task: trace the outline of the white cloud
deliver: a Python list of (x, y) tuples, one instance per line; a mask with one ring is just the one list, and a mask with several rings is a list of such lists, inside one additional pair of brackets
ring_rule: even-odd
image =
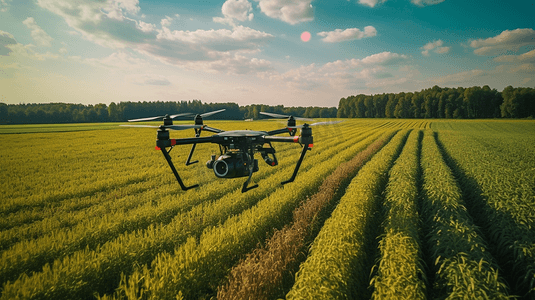
[(162, 27), (169, 27), (171, 25), (171, 21), (173, 20), (171, 17), (167, 16), (163, 19), (162, 19), (160, 23)]
[(52, 53), (47, 51), (47, 52), (43, 54), (34, 51), (35, 46), (31, 44), (25, 45), (18, 43), (16, 44), (7, 45), (6, 47), (12, 51), (9, 55), (12, 56), (23, 57), (35, 60), (43, 61), (47, 59), (55, 59), (59, 58), (59, 55)]
[(424, 56), (428, 56), (430, 51), (433, 50), (434, 50), (435, 53), (443, 54), (449, 52), (450, 48), (451, 47), (443, 47), (443, 41), (439, 39), (440, 40), (438, 40), (431, 42), (428, 43), (421, 48), (422, 49), (424, 49), (425, 50), (421, 52)]
[(493, 55), (506, 53), (508, 51), (519, 51), (520, 48), (526, 46), (531, 46), (535, 45), (535, 30), (529, 28), (519, 29), (521, 28), (513, 30), (506, 30), (494, 37), (484, 39), (472, 40), (470, 43), (470, 47), (475, 48), (474, 53), (478, 55)]
[(243, 21), (249, 20), (250, 21), (253, 19), (254, 15), (252, 12), (252, 7), (251, 3), (247, 0), (227, 0), (222, 6), (222, 12), (225, 18), (215, 17), (214, 16), (213, 21), (216, 22), (230, 25), (235, 26), (234, 20)]
[(13, 1), (11, 0), (0, 0), (0, 12), (7, 12), (9, 10), (9, 6), (10, 6), (9, 2)]
[(156, 30), (156, 25), (148, 23), (146, 23), (142, 21), (138, 21), (137, 24), (137, 28), (144, 32), (151, 32)]
[(520, 73), (535, 74), (535, 64), (531, 63), (526, 63), (519, 65), (509, 70), (510, 73)]
[(249, 49), (249, 50), (257, 48), (257, 44), (255, 43), (274, 37), (270, 34), (245, 27), (240, 25), (230, 30), (226, 29), (210, 30), (182, 31), (177, 30), (171, 31), (166, 28), (158, 32), (157, 39), (163, 41), (174, 41), (179, 42), (183, 45), (188, 46), (201, 46), (206, 47), (213, 51), (221, 51), (223, 52), (240, 49)]
[[(197, 30), (193, 31), (173, 30), (169, 28), (174, 18), (167, 16), (160, 21), (161, 30), (156, 25), (132, 19), (128, 14), (135, 14), (139, 12), (138, 0), (109, 0), (105, 1), (81, 0), (74, 2), (67, 0), (37, 0), (39, 5), (63, 17), (67, 23), (86, 39), (106, 47), (119, 50), (130, 49), (149, 56), (163, 62), (183, 67), (191, 63), (206, 66), (212, 63), (212, 67), (204, 68), (212, 70), (221, 69), (217, 66), (229, 66), (229, 72), (236, 73), (243, 73), (243, 69), (232, 66), (232, 62), (243, 61), (238, 54), (242, 56), (259, 51), (261, 44), (274, 37), (273, 35), (242, 26), (233, 26), (232, 30), (225, 29), (213, 30)], [(247, 1), (231, 1), (223, 10), (226, 15), (237, 20), (252, 18), (251, 14), (239, 14), (245, 11), (249, 12), (252, 8)], [(254, 64), (264, 65), (265, 61), (250, 59), (245, 70), (263, 69)], [(181, 16), (172, 15), (177, 18)]]
[(359, 0), (358, 3), (364, 5), (366, 5), (373, 8), (374, 7), (378, 4), (386, 2), (388, 0)]
[(59, 58), (59, 55), (50, 52), (42, 53), (35, 52), (36, 46), (32, 44), (24, 45), (17, 42), (12, 34), (0, 30), (0, 55), (4, 56), (21, 57), (29, 58), (29, 59), (42, 61), (48, 59), (55, 59)]
[(67, 24), (79, 32), (86, 39), (106, 47), (115, 48), (125, 48), (131, 43), (138, 43), (151, 37), (146, 32), (141, 31), (135, 20), (128, 17), (128, 14), (137, 14), (139, 8), (137, 0), (110, 0), (102, 1), (80, 0), (75, 1), (65, 0), (37, 0), (38, 5), (64, 18)]
[(127, 76), (127, 81), (129, 81), (135, 84), (136, 85), (141, 85), (168, 86), (173, 84), (165, 77), (165, 76), (153, 74), (138, 74), (131, 76)]
[(356, 40), (361, 39), (367, 37), (372, 37), (377, 35), (377, 30), (372, 26), (366, 26), (363, 31), (357, 28), (349, 28), (344, 30), (338, 29), (328, 32), (319, 32), (318, 35), (324, 37), (322, 41), (331, 43), (352, 40)]
[(387, 52), (381, 52), (383, 53), (374, 54), (367, 57), (361, 60), (362, 63), (367, 64), (388, 65), (392, 65), (397, 63), (405, 59), (407, 59), (407, 55), (401, 55), (397, 53)]
[(7, 32), (0, 30), (0, 55), (6, 56), (10, 54), (12, 51), (9, 47), (11, 45), (16, 45), (17, 43), (13, 35)]
[(254, 74), (267, 72), (273, 70), (272, 63), (264, 59), (252, 58), (237, 54), (233, 55), (228, 54), (223, 57), (215, 61), (207, 62), (190, 62), (186, 64), (186, 68), (193, 70), (203, 69), (208, 72), (216, 73), (237, 74)]
[(388, 85), (388, 82), (394, 83), (400, 80), (406, 83), (408, 77), (413, 77), (414, 72), (409, 72), (401, 71), (399, 63), (407, 59), (407, 56), (389, 52), (383, 52), (368, 56), (362, 59), (356, 58), (329, 62), (321, 66), (317, 66), (313, 64), (292, 69), (284, 73), (272, 72), (268, 78), (272, 81), (276, 81), (278, 85), (285, 85), (288, 87), (303, 90), (309, 90), (323, 88), (327, 85), (331, 88), (338, 91), (360, 89), (366, 87), (374, 87), (383, 85)]
[(452, 83), (465, 84), (468, 82), (473, 82), (473, 80), (478, 78), (487, 74), (485, 71), (478, 69), (472, 69), (474, 70), (465, 71), (447, 75), (434, 79), (433, 82), (444, 84)]
[(259, 6), (262, 12), (266, 15), (272, 18), (281, 20), (284, 22), (294, 25), (298, 23), (312, 21), (313, 19), (313, 8), (311, 4), (312, 0), (254, 0), (259, 2)]
[(149, 67), (149, 63), (142, 59), (134, 57), (126, 52), (120, 51), (103, 58), (92, 58), (83, 60), (84, 63), (95, 66), (103, 67), (107, 68), (111, 70), (124, 70), (131, 71), (136, 69), (140, 69)]
[(524, 62), (535, 62), (535, 49), (520, 55), (505, 55), (494, 58), (494, 61), (499, 62), (507, 62), (511, 63)]
[(140, 10), (138, 0), (114, 0), (98, 1), (80, 0), (75, 2), (68, 0), (37, 0), (38, 5), (65, 18), (69, 26), (76, 28), (87, 22), (99, 23), (103, 18), (105, 16), (110, 19), (121, 21), (125, 19), (125, 13), (136, 14)]
[(51, 47), (51, 41), (54, 39), (48, 35), (40, 26), (38, 26), (34, 19), (35, 18), (29, 17), (27, 19), (23, 21), (23, 24), (27, 26), (31, 31), (31, 35), (33, 39), (37, 42), (38, 45), (47, 47)]
[(408, 58), (406, 55), (401, 55), (397, 53), (387, 52), (383, 52), (375, 54), (366, 57), (362, 59), (358, 59), (354, 58), (353, 59), (339, 60), (326, 63), (319, 69), (323, 72), (335, 72), (362, 67), (385, 66), (389, 66), (394, 65)]
[(306, 66), (302, 66), (287, 71), (281, 74), (277, 73), (272, 74), (269, 78), (271, 80), (280, 82), (288, 87), (292, 88), (296, 88), (302, 90), (309, 90), (317, 88), (321, 85), (324, 80), (321, 76), (321, 74), (317, 74), (316, 66), (314, 63)]
[(422, 6), (420, 7), (431, 5), (435, 5), (443, 2), (446, 0), (411, 0), (412, 3), (418, 6)]

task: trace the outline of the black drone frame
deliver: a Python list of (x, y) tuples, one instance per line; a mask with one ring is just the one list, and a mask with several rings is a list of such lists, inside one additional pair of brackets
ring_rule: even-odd
[[(258, 160), (254, 159), (255, 153), (260, 153), (265, 162), (271, 166), (276, 166), (278, 163), (272, 143), (299, 143), (303, 147), (292, 175), (289, 179), (281, 182), (283, 185), (294, 181), (305, 155), (313, 146), (312, 130), (309, 126), (329, 124), (334, 122), (321, 122), (296, 126), (296, 120), (311, 120), (264, 112), (260, 113), (275, 118), (287, 118), (287, 127), (270, 131), (237, 130), (225, 131), (204, 125), (203, 118), (225, 110), (224, 109), (217, 111), (195, 115), (195, 125), (173, 125), (173, 117), (193, 115), (188, 113), (130, 120), (128, 121), (150, 121), (158, 119), (163, 119), (164, 124), (159, 126), (145, 125), (122, 125), (127, 126), (158, 128), (156, 144), (156, 149), (162, 152), (181, 188), (185, 191), (199, 186), (198, 184), (186, 186), (179, 175), (173, 163), (169, 153), (176, 145), (192, 145), (191, 149), (185, 164), (188, 166), (199, 162), (191, 160), (197, 144), (210, 143), (219, 144), (220, 156), (216, 160), (216, 155), (212, 155), (211, 160), (206, 163), (207, 167), (213, 170), (216, 176), (222, 178), (229, 178), (248, 177), (242, 187), (242, 193), (255, 188), (259, 185), (249, 186), (253, 173), (258, 171)], [(176, 130), (195, 129), (195, 137), (189, 138), (171, 139), (169, 129)], [(200, 137), (203, 130), (214, 134), (207, 137)], [(289, 133), (289, 137), (274, 136), (283, 133)], [(296, 136), (297, 128), (301, 128), (301, 134)]]
[[(157, 136), (156, 149), (161, 150), (179, 184), (184, 191), (197, 187), (199, 185), (186, 186), (183, 182), (176, 169), (169, 154), (174, 146), (192, 144), (186, 165), (194, 164), (199, 161), (191, 162), (191, 158), (197, 144), (208, 143), (220, 144), (221, 157), (233, 150), (239, 153), (246, 154), (245, 166), (247, 171), (248, 178), (244, 183), (242, 189), (242, 193), (259, 186), (258, 185), (248, 186), (254, 171), (258, 166), (254, 159), (255, 152), (260, 153), (268, 165), (275, 166), (278, 164), (275, 154), (275, 149), (271, 146), (271, 142), (299, 143), (304, 145), (291, 178), (280, 183), (283, 185), (294, 181), (306, 153), (313, 145), (312, 129), (305, 123), (301, 128), (301, 136), (280, 137), (272, 135), (288, 132), (295, 134), (295, 128), (286, 128), (265, 132), (255, 132), (250, 135), (245, 131), (230, 131), (226, 132), (221, 130), (204, 125), (198, 125), (199, 127), (194, 127), (197, 136), (193, 138), (170, 139), (168, 129), (173, 127), (160, 126)], [(201, 130), (212, 132), (217, 134), (207, 137), (200, 137)], [(264, 144), (269, 144), (268, 148), (263, 147)], [(242, 176), (230, 176), (233, 177), (244, 177)], [(212, 162), (214, 161), (214, 157), (212, 157)]]

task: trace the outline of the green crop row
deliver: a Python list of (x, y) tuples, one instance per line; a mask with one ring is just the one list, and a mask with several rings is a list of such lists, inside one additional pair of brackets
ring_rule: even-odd
[(370, 282), (373, 287), (372, 299), (424, 299), (426, 295), (426, 275), (420, 247), (420, 217), (418, 211), (419, 155), (421, 131), (415, 129), (410, 134), (402, 151), (389, 173), (389, 179), (386, 188), (383, 209), (385, 221), (383, 221), (384, 233), (379, 242), (380, 260), (375, 266), (376, 273)]
[[(58, 295), (62, 293), (76, 297), (81, 297), (92, 291), (103, 293), (114, 289), (118, 283), (121, 272), (128, 272), (136, 263), (141, 264), (148, 263), (159, 252), (172, 250), (176, 244), (184, 243), (188, 236), (200, 235), (205, 227), (215, 225), (231, 215), (236, 214), (256, 203), (267, 192), (274, 189), (280, 184), (281, 178), (289, 175), (294, 166), (293, 157), (281, 158), (278, 172), (267, 181), (263, 181), (261, 187), (244, 194), (239, 193), (238, 189), (234, 192), (228, 192), (215, 202), (206, 201), (187, 212), (178, 214), (168, 225), (157, 224), (151, 226), (145, 230), (134, 231), (120, 236), (116, 239), (106, 243), (93, 250), (89, 249), (78, 251), (71, 255), (55, 261), (52, 266), (45, 266), (43, 272), (37, 273), (29, 277), (24, 277), (10, 284), (6, 284), (4, 295), (8, 295), (8, 290), (15, 294), (42, 295)], [(320, 153), (326, 158), (338, 149), (328, 149)], [(339, 147), (349, 147), (351, 140), (340, 144)], [(360, 133), (356, 133), (349, 136), (356, 137)], [(196, 193), (202, 200), (202, 194)], [(81, 282), (79, 278), (85, 278)]]
[[(445, 151), (450, 158), (450, 163), (456, 171), (466, 195), (472, 203), (471, 208), (477, 221), (484, 229), (495, 254), (507, 273), (516, 294), (535, 297), (535, 210), (533, 206), (535, 195), (535, 152), (533, 147), (535, 140), (532, 135), (521, 135), (522, 127), (516, 129), (517, 134), (494, 134), (487, 132), (470, 131), (457, 134), (450, 132), (439, 132), (438, 137), (439, 141), (444, 144)], [(487, 136), (492, 136), (494, 147), (487, 142), (479, 142)], [(502, 149), (511, 148), (511, 152), (519, 155), (504, 155)]]
[(422, 213), (425, 217), (424, 221), (427, 226), (428, 250), (435, 265), (434, 273), (433, 294), (437, 298), (460, 299), (508, 299), (508, 291), (503, 279), (499, 277), (495, 261), (489, 252), (485, 242), (464, 205), (460, 189), (451, 171), (444, 161), (433, 134), (431, 131), (425, 131), (422, 148), (421, 165), (423, 172), (423, 186)]
[(352, 145), (348, 147), (333, 146), (334, 152), (330, 154), (328, 150), (322, 151), (314, 161), (309, 161), (310, 167), (304, 170), (292, 185), (277, 190), (250, 209), (230, 218), (222, 225), (213, 227), (205, 231), (198, 241), (190, 238), (185, 244), (177, 247), (173, 253), (162, 253), (150, 264), (150, 268), (146, 266), (124, 279), (118, 297), (126, 297), (130, 299), (137, 299), (142, 296), (148, 299), (175, 299), (178, 295), (188, 299), (203, 297), (215, 293), (217, 287), (233, 265), (255, 247), (257, 243), (265, 239), (267, 233), (282, 226), (290, 221), (292, 212), (305, 197), (316, 191), (323, 180), (330, 173), (341, 163), (348, 160), (379, 137), (382, 133), (378, 132), (360, 142), (352, 140)]
[(330, 218), (325, 222), (320, 232), (314, 241), (306, 261), (301, 265), (296, 277), (296, 281), (292, 289), (287, 295), (287, 299), (355, 299), (366, 294), (369, 270), (368, 261), (374, 258), (368, 257), (366, 248), (374, 244), (375, 234), (368, 231), (375, 231), (378, 209), (378, 202), (386, 182), (388, 170), (402, 148), (409, 131), (405, 130), (396, 134), (388, 144), (380, 151), (363, 167), (352, 181)]
[(273, 235), (266, 243), (266, 247), (257, 248), (247, 256), (247, 258), (232, 268), (227, 282), (218, 287), (217, 299), (273, 299), (283, 297), (293, 283), (293, 275), (296, 271), (298, 264), (302, 261), (306, 246), (317, 233), (326, 217), (330, 215), (331, 208), (342, 194), (348, 184), (362, 166), (378, 151), (385, 145), (394, 133), (390, 135), (379, 139), (362, 151), (349, 161), (340, 165), (335, 171), (324, 180), (317, 193), (302, 203), (293, 213), (293, 219), (292, 223), (277, 231)]

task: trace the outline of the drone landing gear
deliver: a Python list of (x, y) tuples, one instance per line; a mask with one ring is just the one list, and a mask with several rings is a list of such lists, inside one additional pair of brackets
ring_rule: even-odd
[(195, 149), (196, 145), (197, 144), (193, 144), (187, 160), (186, 162), (186, 166), (188, 166), (192, 164), (194, 164), (198, 162), (198, 160), (192, 162), (190, 161), (192, 157), (192, 155)]
[[(186, 166), (197, 163), (198, 161), (198, 160), (191, 162), (191, 159), (196, 146), (196, 143), (193, 143), (188, 158), (186, 162)], [(201, 129), (199, 129), (195, 128), (195, 136), (196, 138), (200, 137), (201, 131)], [(199, 122), (196, 118), (196, 125), (204, 125), (202, 124), (202, 120), (201, 118)]]
[(253, 165), (249, 165), (249, 173), (248, 178), (244, 183), (242, 189), (242, 193), (244, 193), (250, 190), (258, 187), (258, 184), (256, 184), (250, 187), (248, 187), (248, 183), (249, 184), (252, 177), (253, 171)]
[(258, 187), (258, 184), (256, 184), (250, 187), (248, 187), (248, 183), (249, 184), (252, 177), (253, 172), (254, 172), (255, 162), (252, 155), (247, 155), (248, 159), (248, 164), (247, 162), (249, 173), (247, 180), (244, 183), (242, 187), (242, 193), (244, 193), (250, 190)]
[(281, 182), (282, 185), (292, 182), (293, 182), (296, 176), (302, 162), (307, 151), (311, 149), (308, 144), (305, 144), (302, 151), (291, 178), (285, 181)]
[(178, 173), (172, 162), (171, 158), (168, 151), (164, 148), (162, 146), (161, 150), (177, 180), (183, 191), (184, 190), (185, 191), (193, 188), (198, 187), (198, 184), (193, 185), (188, 187), (185, 186), (180, 177), (178, 174)]

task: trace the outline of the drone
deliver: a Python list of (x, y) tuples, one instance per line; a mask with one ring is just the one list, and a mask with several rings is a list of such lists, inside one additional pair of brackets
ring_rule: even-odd
[[(320, 122), (296, 126), (296, 120), (310, 121), (310, 119), (265, 112), (259, 112), (272, 118), (287, 118), (287, 126), (280, 129), (268, 131), (240, 130), (225, 131), (205, 125), (202, 119), (223, 111), (226, 109), (200, 114), (186, 113), (128, 120), (130, 122), (163, 120), (163, 124), (158, 126), (148, 125), (120, 125), (122, 126), (158, 128), (157, 132), (156, 149), (162, 152), (182, 190), (187, 191), (200, 185), (185, 186), (171, 159), (170, 152), (176, 145), (192, 145), (190, 152), (185, 164), (188, 166), (199, 162), (191, 160), (197, 144), (210, 143), (219, 144), (220, 156), (212, 155), (210, 160), (206, 164), (207, 168), (212, 169), (218, 178), (232, 178), (247, 177), (242, 187), (242, 193), (258, 187), (258, 184), (249, 186), (253, 174), (259, 170), (258, 160), (254, 158), (255, 153), (259, 153), (268, 166), (275, 167), (278, 163), (272, 143), (298, 143), (303, 147), (292, 175), (289, 179), (281, 182), (283, 185), (294, 181), (303, 160), (307, 151), (311, 150), (313, 146), (312, 126), (337, 123), (340, 121), (330, 122)], [(171, 139), (169, 130), (186, 130), (194, 129), (195, 137), (189, 138)], [(194, 125), (173, 125), (173, 119), (180, 117), (194, 116)], [(205, 137), (200, 137), (203, 130), (215, 134)], [(290, 137), (274, 136), (283, 133), (289, 133)], [(301, 129), (300, 135), (296, 136), (297, 129)]]

